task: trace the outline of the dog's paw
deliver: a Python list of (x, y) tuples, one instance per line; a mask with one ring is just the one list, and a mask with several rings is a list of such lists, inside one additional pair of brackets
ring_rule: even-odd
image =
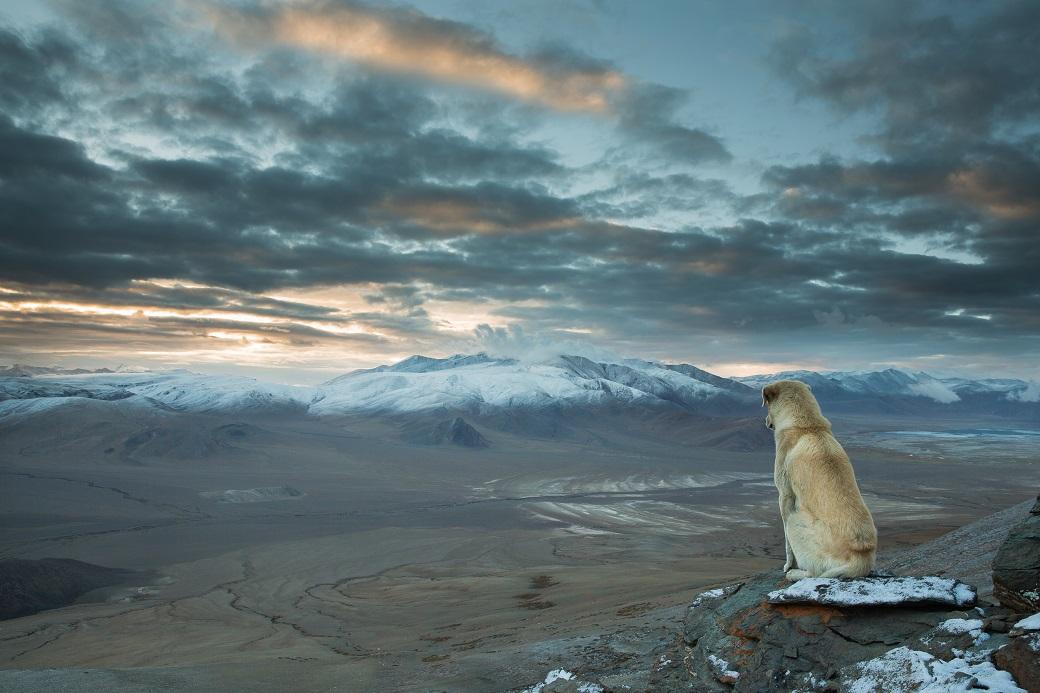
[(785, 572), (785, 578), (788, 580), (793, 582), (809, 576), (807, 571), (800, 569), (791, 569), (786, 571)]

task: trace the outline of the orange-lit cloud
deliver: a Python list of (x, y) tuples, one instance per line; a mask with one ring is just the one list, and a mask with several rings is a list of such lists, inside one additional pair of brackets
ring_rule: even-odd
[(727, 377), (741, 377), (769, 373), (802, 370), (824, 370), (819, 363), (775, 362), (763, 361), (761, 362), (718, 362), (704, 365), (713, 373)]
[(402, 311), (384, 303), (374, 304), (365, 297), (381, 290), (379, 285), (283, 290), (280, 296), (258, 297), (330, 310), (326, 318), (253, 313), (248, 306), (227, 305), (223, 308), (185, 308), (151, 305), (145, 300), (155, 287), (185, 289), (184, 284), (162, 280), (137, 281), (130, 292), (115, 293), (123, 301), (81, 300), (40, 296), (0, 285), (0, 353), (7, 362), (82, 364), (78, 360), (112, 366), (130, 359), (133, 365), (194, 367), (199, 364), (228, 364), (319, 373), (308, 377), (314, 382), (356, 367), (368, 367), (401, 359), (419, 351), (443, 348), (443, 341), (461, 344), (469, 339), (477, 324), (496, 321), (495, 311), (516, 303), (497, 301), (430, 301), (426, 306), (430, 315), (427, 327), (395, 323)]
[(552, 64), (547, 61), (521, 58), (504, 52), (487, 36), (457, 23), (433, 19), (414, 11), (377, 9), (359, 6), (306, 2), (283, 7), (264, 14), (248, 14), (212, 7), (206, 12), (220, 32), (240, 40), (261, 44), (275, 43), (351, 60), (385, 70), (419, 75), (442, 81), (487, 89), (559, 110), (600, 112), (608, 109), (612, 95), (625, 86), (626, 80), (619, 72), (602, 68)]
[(482, 204), (465, 200), (446, 198), (413, 199), (386, 198), (380, 206), (381, 211), (394, 218), (409, 221), (430, 230), (448, 233), (492, 233), (506, 231), (532, 231), (558, 229), (576, 225), (583, 220), (577, 216), (549, 216), (527, 219), (518, 214), (510, 214), (514, 210), (497, 208), (492, 204)]
[(1002, 183), (982, 169), (963, 169), (950, 174), (948, 181), (951, 192), (954, 196), (984, 210), (993, 216), (1005, 219), (1022, 219), (1040, 215), (1040, 197), (1037, 193), (1023, 194), (1022, 190)]

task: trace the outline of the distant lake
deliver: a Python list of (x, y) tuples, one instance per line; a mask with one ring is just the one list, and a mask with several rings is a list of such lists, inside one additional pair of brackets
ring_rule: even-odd
[(1009, 460), (1028, 461), (1040, 461), (1040, 430), (1013, 428), (959, 428), (942, 430), (903, 430), (860, 433), (848, 436), (845, 442), (853, 446), (880, 448), (927, 460), (982, 462), (996, 462)]
[(988, 436), (1009, 437), (1040, 437), (1040, 430), (1010, 429), (980, 428), (972, 428), (970, 429), (952, 429), (941, 431), (888, 431), (883, 433), (889, 435), (897, 435), (931, 437), (984, 437)]

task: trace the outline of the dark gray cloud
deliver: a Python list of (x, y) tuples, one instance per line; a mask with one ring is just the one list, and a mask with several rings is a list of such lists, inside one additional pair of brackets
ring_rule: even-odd
[(847, 112), (880, 110), (884, 118), (883, 142), (889, 147), (924, 146), (930, 149), (953, 142), (985, 141), (996, 130), (1009, 123), (1033, 123), (1040, 104), (1040, 76), (1034, 66), (1040, 61), (1040, 43), (1037, 39), (1037, 27), (1040, 23), (1040, 6), (1028, 0), (993, 3), (961, 18), (924, 10), (921, 3), (889, 3), (876, 6), (876, 11), (849, 13), (858, 21), (851, 34), (851, 56), (838, 58), (824, 49), (809, 29), (793, 33), (775, 47), (773, 58), (778, 74), (793, 83), (803, 94), (819, 98)]
[[(1036, 228), (1040, 214), (1040, 145), (1025, 129), (1035, 82), (1011, 58), (1028, 59), (1036, 50), (1023, 39), (1030, 8), (1010, 5), (966, 23), (912, 16), (905, 26), (869, 21), (858, 31), (852, 54), (838, 57), (784, 44), (777, 52), (800, 92), (849, 112), (882, 108), (877, 157), (855, 160), (828, 157), (771, 166), (762, 173), (763, 193), (741, 196), (725, 181), (696, 174), (694, 166), (733, 159), (719, 135), (680, 123), (682, 92), (632, 81), (611, 99), (622, 143), (591, 168), (570, 170), (560, 155), (531, 134), (541, 121), (496, 98), (456, 97), (410, 75), (324, 62), (281, 46), (242, 56), (206, 32), (187, 39), (170, 16), (116, 3), (69, 3), (63, 29), (0, 35), (0, 251), (0, 301), (48, 303), (34, 312), (2, 309), (9, 351), (65, 340), (85, 350), (130, 334), (137, 349), (230, 337), (298, 347), (335, 342), (368, 348), (409, 342), (440, 348), (450, 340), (433, 305), (479, 306), (500, 320), (551, 334), (579, 328), (631, 351), (727, 352), (737, 343), (761, 360), (772, 342), (787, 355), (821, 338), (838, 350), (870, 342), (878, 353), (931, 353), (958, 339), (984, 352), (1037, 352)], [(432, 40), (455, 36), (466, 50), (507, 55), (492, 37), (468, 27), (386, 10), (391, 20)], [(546, 75), (607, 74), (613, 66), (556, 47), (522, 57)], [(991, 76), (981, 105), (964, 104), (937, 65), (964, 66), (969, 58), (978, 64), (964, 75), (968, 87)], [(722, 210), (749, 217), (723, 225), (683, 223), (653, 229), (649, 220), (676, 214), (689, 221)], [(57, 303), (152, 309), (153, 316), (103, 312), (76, 319)], [(356, 300), (352, 308), (299, 295), (347, 286)], [(594, 190), (573, 183), (589, 174), (598, 176)], [(910, 133), (904, 112), (923, 123)]]

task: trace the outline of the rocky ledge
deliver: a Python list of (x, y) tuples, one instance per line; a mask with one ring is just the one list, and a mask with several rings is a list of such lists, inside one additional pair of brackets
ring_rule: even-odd
[(1003, 544), (994, 558), (992, 578), (994, 595), (1005, 605), (1022, 610), (1040, 611), (1040, 497), (1039, 495), (1027, 518), (1012, 528)]
[[(855, 693), (894, 693), (986, 690), (1003, 693), (1040, 692), (1040, 615), (1036, 599), (1040, 585), (1040, 498), (1035, 506), (1028, 502), (985, 518), (941, 538), (884, 561), (887, 568), (904, 572), (935, 572), (941, 575), (878, 575), (853, 579), (809, 578), (790, 584), (779, 569), (702, 592), (690, 602), (681, 632), (671, 644), (658, 647), (640, 685), (623, 689), (660, 693), (698, 691), (847, 691)], [(575, 674), (557, 669), (525, 693), (611, 693), (610, 676), (590, 663), (576, 663)], [(980, 590), (967, 583), (966, 577), (980, 585)]]
[(1003, 691), (1023, 691), (1009, 672), (997, 667), (990, 655), (1018, 638), (1016, 614), (1003, 607), (975, 607), (975, 589), (955, 580), (936, 577), (876, 577), (842, 580), (807, 579), (793, 584), (785, 583), (779, 570), (697, 596), (685, 620), (682, 640), (666, 659), (670, 665), (656, 668), (649, 690), (748, 691), (915, 691), (933, 685), (945, 690), (968, 690), (971, 686)]
[(1040, 691), (1040, 620), (1035, 599), (1040, 571), (1036, 558), (1040, 544), (1040, 498), (1028, 516), (1010, 528), (993, 561), (994, 598), (978, 603), (975, 588), (955, 578), (943, 576), (875, 576), (853, 579), (808, 579), (786, 584), (779, 570), (699, 594), (689, 606), (681, 638), (651, 674), (650, 691), (845, 691), (866, 692), (991, 690), (1004, 692)]

